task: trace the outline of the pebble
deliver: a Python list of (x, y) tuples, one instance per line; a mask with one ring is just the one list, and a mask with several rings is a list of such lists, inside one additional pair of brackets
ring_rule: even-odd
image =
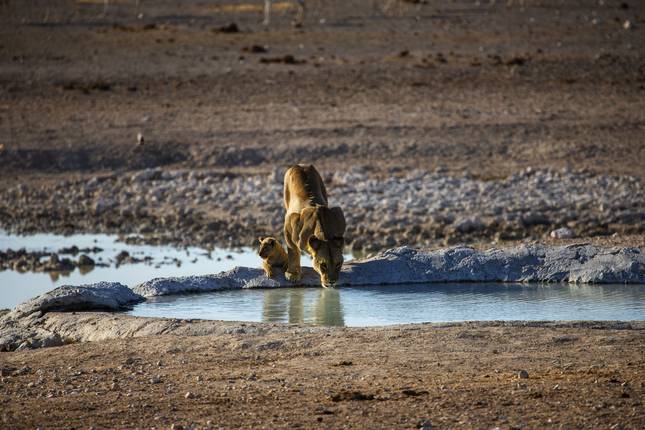
[(427, 420), (426, 420), (422, 422), (419, 427), (419, 430), (431, 430), (433, 427), (431, 421)]
[(529, 375), (527, 371), (525, 370), (520, 370), (518, 373), (518, 377), (521, 379), (528, 379), (529, 377)]
[(185, 392), (187, 393), (183, 396), (187, 399), (191, 399), (195, 398), (195, 394), (189, 391), (190, 392)]
[(551, 231), (550, 236), (551, 238), (562, 239), (568, 239), (573, 238), (575, 237), (575, 233), (570, 229), (566, 227), (562, 227), (555, 230)]
[(90, 257), (84, 254), (83, 254), (79, 257), (78, 262), (78, 266), (93, 266), (95, 265), (95, 261)]

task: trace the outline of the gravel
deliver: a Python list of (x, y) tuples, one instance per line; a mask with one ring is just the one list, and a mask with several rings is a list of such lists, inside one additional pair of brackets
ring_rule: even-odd
[[(630, 176), (595, 175), (582, 171), (543, 169), (527, 169), (502, 179), (484, 180), (468, 176), (452, 177), (440, 171), (413, 170), (384, 178), (371, 175), (364, 169), (356, 168), (345, 171), (324, 172), (331, 205), (343, 207), (348, 225), (346, 240), (355, 250), (376, 250), (398, 245), (424, 246), (474, 241), (483, 238), (502, 240), (548, 237), (551, 232), (556, 237), (608, 235), (616, 232), (628, 234), (645, 232), (645, 180)], [(51, 231), (70, 233), (74, 231), (129, 232), (141, 241), (152, 243), (167, 242), (197, 245), (251, 245), (257, 235), (281, 235), (283, 219), (281, 169), (276, 169), (268, 175), (238, 175), (199, 171), (150, 169), (136, 172), (95, 177), (88, 181), (66, 181), (34, 187), (19, 185), (0, 192), (0, 227), (12, 232)]]

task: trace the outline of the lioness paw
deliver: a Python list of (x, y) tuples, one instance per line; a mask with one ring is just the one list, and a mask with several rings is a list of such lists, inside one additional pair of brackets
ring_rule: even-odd
[(291, 272), (286, 272), (285, 275), (286, 279), (293, 282), (299, 281), (302, 277), (302, 274), (298, 272), (295, 273)]

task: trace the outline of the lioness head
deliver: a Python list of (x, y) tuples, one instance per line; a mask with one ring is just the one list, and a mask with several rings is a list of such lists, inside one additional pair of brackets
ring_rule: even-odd
[(322, 285), (326, 287), (333, 287), (338, 281), (343, 262), (343, 248), (344, 242), (343, 238), (337, 238), (329, 240), (321, 240), (312, 235), (308, 242), (313, 261), (313, 268), (320, 276)]
[(259, 252), (259, 256), (264, 259), (268, 258), (272, 253), (278, 243), (276, 238), (272, 237), (268, 237), (262, 238), (257, 238), (260, 243)]

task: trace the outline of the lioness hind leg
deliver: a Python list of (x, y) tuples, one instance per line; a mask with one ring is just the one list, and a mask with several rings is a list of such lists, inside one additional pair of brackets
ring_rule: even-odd
[(285, 277), (290, 281), (294, 282), (300, 280), (302, 276), (301, 272), (300, 261), (300, 253), (299, 249), (289, 246), (287, 250), (288, 256), (288, 265), (287, 270), (285, 273)]

